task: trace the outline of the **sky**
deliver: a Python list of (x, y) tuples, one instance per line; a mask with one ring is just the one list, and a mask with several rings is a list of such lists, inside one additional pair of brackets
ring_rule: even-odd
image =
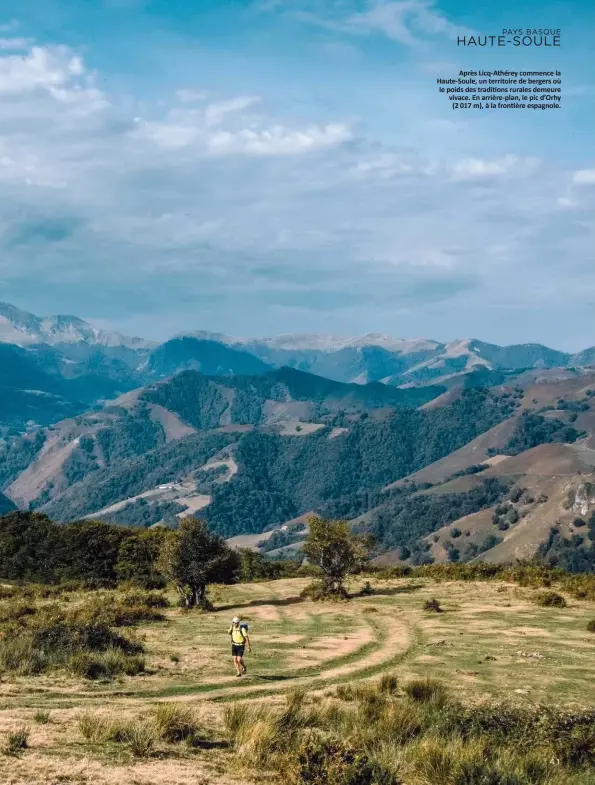
[[(570, 352), (595, 343), (595, 3), (522, 0), (483, 4), (462, 0), (30, 0), (26, 4), (0, 0), (0, 299), (37, 314), (72, 313), (106, 328), (159, 340), (181, 332), (207, 330), (254, 337), (288, 332), (387, 333), (397, 337), (423, 336), (443, 341), (471, 337), (501, 344), (539, 342)], [(464, 69), (562, 70), (562, 109), (455, 111), (435, 83)], [(456, 46), (458, 35), (498, 35), (502, 28), (561, 28), (561, 47), (474, 49)]]

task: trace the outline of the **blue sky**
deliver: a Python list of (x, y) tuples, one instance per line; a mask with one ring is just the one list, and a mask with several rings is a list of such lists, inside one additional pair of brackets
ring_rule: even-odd
[[(501, 2), (489, 8), (464, 0), (231, 0), (76, 0), (30, 0), (15, 11), (14, 2), (0, 0), (0, 298), (40, 314), (69, 312), (110, 328), (158, 339), (186, 330), (205, 329), (244, 335), (313, 331), (352, 334), (380, 331), (403, 337), (420, 335), (445, 340), (470, 336), (500, 343), (539, 341), (566, 350), (595, 344), (595, 61), (595, 5), (588, 0), (569, 3)], [(472, 68), (563, 71), (564, 107), (558, 111), (455, 113), (434, 81)], [(462, 49), (455, 44), (459, 33), (498, 34), (502, 28), (557, 27), (563, 31), (560, 49)]]

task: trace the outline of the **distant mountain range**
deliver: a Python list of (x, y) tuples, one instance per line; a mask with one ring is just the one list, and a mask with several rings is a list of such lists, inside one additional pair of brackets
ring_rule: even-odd
[(59, 315), (44, 317), (39, 317), (19, 309), (12, 305), (0, 302), (0, 342), (21, 345), (45, 343), (51, 345), (81, 343), (106, 347), (124, 347), (132, 349), (149, 349), (156, 343), (139, 338), (130, 338), (115, 332), (101, 330), (73, 315)]
[(535, 378), (565, 378), (582, 373), (583, 369), (595, 363), (595, 347), (573, 354), (558, 351), (539, 344), (525, 344), (503, 347), (475, 340), (462, 340), (444, 343), (423, 338), (399, 339), (375, 333), (349, 338), (320, 334), (288, 334), (270, 338), (239, 338), (203, 331), (177, 336), (160, 344), (99, 329), (77, 317), (63, 315), (40, 317), (0, 302), (0, 434), (50, 423), (85, 410), (131, 390), (186, 370), (197, 370), (208, 376), (248, 375), (263, 374), (275, 368), (287, 367), (315, 374), (338, 382), (362, 384), (376, 382), (400, 388), (436, 385), (448, 388), (496, 385), (511, 381), (521, 374), (533, 373)]
[(529, 557), (539, 551), (553, 563), (595, 571), (595, 378), (593, 349), (572, 355), (534, 344), (502, 347), (473, 340), (443, 343), (421, 339), (401, 341), (377, 334), (349, 339), (320, 335), (296, 335), (242, 340), (209, 333), (178, 336), (158, 345), (97, 330), (74, 317), (40, 318), (2, 305), (3, 330), (0, 345), (0, 515), (14, 507), (38, 510), (63, 523), (86, 516), (128, 525), (174, 524), (185, 515), (202, 515), (214, 531), (252, 547), (262, 533), (272, 557), (295, 552), (304, 533), (291, 528), (311, 512), (348, 519), (374, 535), (380, 560), (419, 563), (429, 560), (506, 560)]

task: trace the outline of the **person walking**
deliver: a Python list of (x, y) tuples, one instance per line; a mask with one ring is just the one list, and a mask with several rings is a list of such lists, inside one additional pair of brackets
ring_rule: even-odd
[(242, 623), (239, 617), (234, 617), (228, 632), (231, 638), (232, 654), (237, 677), (247, 674), (247, 669), (243, 659), (245, 647), (247, 644), (249, 654), (252, 651), (251, 644), (248, 634), (248, 624)]

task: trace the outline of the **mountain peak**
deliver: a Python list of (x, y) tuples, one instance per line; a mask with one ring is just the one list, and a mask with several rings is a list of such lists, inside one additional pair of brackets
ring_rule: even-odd
[(85, 343), (93, 345), (130, 347), (139, 349), (152, 347), (154, 343), (140, 338), (128, 337), (114, 331), (108, 331), (97, 328), (77, 316), (62, 314), (40, 317), (22, 310), (8, 303), (0, 303), (0, 343), (10, 343), (22, 346), (34, 343), (58, 344), (63, 343)]

